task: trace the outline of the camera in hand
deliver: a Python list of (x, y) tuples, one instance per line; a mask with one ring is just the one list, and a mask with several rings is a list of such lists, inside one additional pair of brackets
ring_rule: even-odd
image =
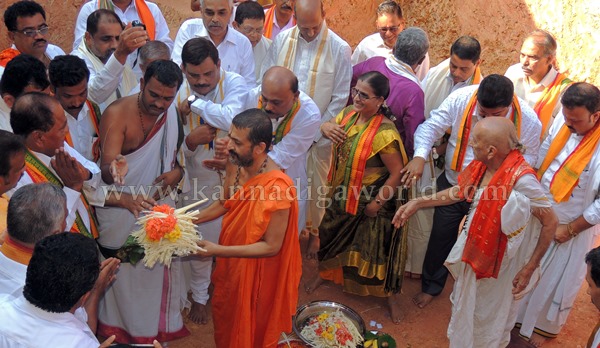
[(134, 20), (133, 22), (132, 20), (132, 27), (142, 27), (145, 31), (146, 29), (146, 28), (145, 24), (138, 20)]

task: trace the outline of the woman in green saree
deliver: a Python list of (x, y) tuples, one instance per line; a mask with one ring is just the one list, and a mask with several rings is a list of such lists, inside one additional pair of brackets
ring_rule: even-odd
[(400, 171), (408, 160), (399, 134), (391, 119), (392, 115), (384, 102), (389, 93), (389, 81), (383, 74), (373, 71), (361, 75), (352, 91), (353, 105), (347, 107), (335, 118), (321, 126), (322, 133), (334, 143), (333, 157), (329, 177), (331, 199), (319, 228), (319, 236), (310, 234), (307, 255), (316, 253), (319, 261), (319, 274), (307, 283), (306, 291), (310, 293), (316, 289), (323, 280), (330, 280), (342, 285), (345, 292), (366, 296), (388, 297), (392, 321), (396, 323), (401, 319), (396, 297), (401, 286), (406, 256), (406, 234), (401, 230), (395, 230), (390, 222), (396, 210), (401, 175)]

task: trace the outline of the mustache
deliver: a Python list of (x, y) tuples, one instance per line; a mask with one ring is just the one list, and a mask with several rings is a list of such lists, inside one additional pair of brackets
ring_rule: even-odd
[(85, 102), (80, 105), (78, 106), (71, 106), (66, 109), (71, 110), (79, 109), (83, 108), (83, 107), (85, 103)]
[(39, 39), (34, 42), (36, 43), (40, 43), (38, 42), (47, 43), (47, 40), (43, 39)]
[(207, 88), (211, 86), (208, 84), (196, 84), (194, 85), (193, 86), (193, 87), (198, 88)]

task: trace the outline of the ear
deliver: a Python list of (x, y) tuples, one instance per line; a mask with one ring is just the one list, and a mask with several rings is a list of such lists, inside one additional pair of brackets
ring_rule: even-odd
[(26, 139), (30, 141), (34, 144), (36, 148), (44, 148), (44, 142), (45, 136), (44, 138), (45, 133), (39, 130), (35, 130), (29, 134)]
[(91, 40), (92, 40), (92, 37), (89, 32), (86, 31), (84, 35), (85, 42), (89, 45)]
[(10, 109), (12, 109), (13, 105), (14, 105), (15, 99), (12, 95), (8, 94), (5, 94), (1, 96), (3, 100)]
[(141, 77), (140, 80), (140, 91), (143, 91), (145, 86), (145, 82), (143, 77)]
[(233, 28), (239, 31), (239, 24), (234, 20), (232, 23)]
[(498, 150), (495, 146), (491, 145), (488, 146), (487, 155), (486, 155), (488, 159), (489, 160), (495, 157), (498, 152)]
[(600, 118), (600, 111), (597, 111), (591, 115), (592, 119), (594, 122), (594, 123), (598, 122), (598, 121)]
[(9, 31), (8, 33), (8, 37), (11, 42), (14, 42), (14, 35), (15, 35), (14, 33)]
[(219, 70), (221, 67), (221, 60), (219, 59), (216, 65)]
[(258, 155), (265, 152), (266, 148), (266, 143), (262, 142), (258, 143), (260, 144), (255, 145), (254, 150), (253, 149), (254, 154)]

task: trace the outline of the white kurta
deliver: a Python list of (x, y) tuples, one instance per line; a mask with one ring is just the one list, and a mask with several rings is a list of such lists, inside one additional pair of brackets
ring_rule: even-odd
[[(104, 203), (104, 195), (100, 187), (100, 169), (96, 164), (86, 159), (80, 154), (65, 142), (63, 147), (67, 153), (74, 158), (87, 169), (89, 170), (92, 175), (90, 179), (84, 182), (83, 190), (90, 205), (102, 206)], [(81, 197), (81, 193), (64, 186), (62, 190), (66, 193), (68, 214), (66, 218), (66, 223), (67, 229), (71, 229), (76, 219), (76, 213), (79, 213), (85, 226), (90, 230), (90, 217)], [(25, 171), (14, 189), (7, 192), (8, 197), (13, 195), (16, 190), (25, 185), (34, 183), (31, 177)], [(52, 158), (40, 153), (32, 152), (52, 173), (60, 179), (50, 164)]]
[(65, 115), (67, 119), (70, 134), (73, 142), (73, 146), (82, 156), (91, 161), (93, 161), (93, 143), (97, 140), (98, 135), (94, 126), (94, 122), (92, 119), (94, 116), (87, 103), (84, 103), (83, 107), (79, 113), (77, 119), (75, 118), (65, 111)]
[(261, 70), (263, 62), (265, 59), (268, 51), (273, 41), (263, 36), (262, 36), (261, 40), (257, 43), (257, 45), (253, 47), (253, 51), (255, 63), (256, 86), (258, 86), (261, 84), (262, 80)]
[[(217, 139), (226, 136), (234, 116), (243, 111), (243, 98), (247, 88), (245, 80), (239, 75), (233, 72), (227, 72), (221, 69), (220, 73), (221, 79), (215, 88), (206, 95), (199, 95), (193, 92), (186, 79), (183, 83), (176, 98), (177, 106), (193, 93), (198, 99), (192, 104), (192, 114), (187, 116), (187, 124), (183, 126), (185, 136), (189, 135), (192, 130), (200, 124), (200, 116), (208, 123), (218, 128)], [(207, 144), (198, 145), (194, 151), (190, 151), (184, 139), (180, 153), (184, 160), (179, 163), (185, 163), (186, 181), (189, 181), (184, 187), (183, 198), (179, 204), (184, 206), (205, 198), (209, 200), (195, 209), (201, 210), (210, 205), (219, 198), (217, 194), (222, 192), (222, 184), (218, 173), (205, 167), (202, 161), (211, 159), (215, 157), (214, 149)], [(191, 276), (188, 280), (192, 291), (192, 297), (195, 302), (205, 304), (209, 299), (208, 290), (212, 268), (212, 258), (203, 258), (191, 257), (185, 259), (184, 266), (187, 270), (188, 263), (191, 269)], [(222, 217), (205, 223), (200, 224), (196, 227), (204, 239), (217, 243), (220, 236)], [(186, 190), (189, 186), (191, 191)], [(187, 294), (187, 285), (185, 290)]]
[(11, 132), (12, 132), (12, 128), (10, 124), (10, 113), (11, 109), (8, 106), (4, 101), (3, 99), (0, 99), (0, 130), (5, 130)]
[[(379, 33), (375, 33), (366, 37), (358, 44), (353, 53), (351, 61), (352, 65), (355, 65), (375, 56), (387, 57), (393, 55), (393, 48), (387, 47), (384, 42)], [(417, 67), (416, 72), (417, 75), (422, 81), (428, 73), (430, 66), (429, 54), (427, 53), (423, 62)]]
[[(81, 8), (77, 17), (75, 26), (74, 35), (73, 51), (76, 51), (80, 43), (84, 38), (86, 30), (87, 19), (90, 14), (99, 8), (99, 0), (92, 0), (85, 3)], [(162, 41), (168, 46), (171, 51), (173, 50), (173, 41), (170, 37), (170, 33), (168, 25), (159, 7), (153, 2), (145, 1), (155, 21), (155, 25), (156, 31), (155, 40)], [(124, 11), (115, 5), (114, 10), (125, 26), (135, 20), (140, 20), (140, 18), (135, 5), (135, 1), (131, 1), (130, 5)], [(137, 78), (141, 77), (141, 71), (138, 63), (134, 68), (133, 65), (137, 57), (137, 51), (135, 51), (128, 56), (127, 63), (130, 68), (133, 68)]]
[[(304, 92), (300, 92), (299, 100), (300, 102), (300, 108), (293, 120), (289, 131), (280, 142), (274, 145), (272, 150), (268, 154), (271, 159), (281, 168), (285, 170), (285, 172), (293, 181), (298, 193), (299, 217), (298, 221), (299, 227), (298, 231), (302, 231), (305, 225), (305, 218), (308, 194), (307, 158), (309, 149), (313, 143), (314, 135), (319, 129), (321, 122), (320, 111), (314, 102)], [(245, 109), (257, 107), (259, 97), (261, 93), (261, 87), (257, 87), (249, 92), (246, 97)], [(284, 118), (281, 118), (273, 121), (274, 132)]]
[[(450, 297), (452, 304), (452, 314), (448, 329), (448, 335), (450, 342), (450, 347), (456, 348), (475, 347), (504, 347), (510, 342), (510, 332), (503, 329), (514, 324), (511, 309), (514, 302), (512, 291), (512, 281), (516, 275), (529, 260), (536, 246), (539, 235), (540, 222), (534, 218), (530, 219), (529, 224), (525, 221), (518, 222), (523, 228), (527, 225), (535, 225), (536, 229), (526, 228), (520, 233), (525, 234), (513, 257), (508, 256), (508, 247), (504, 254), (497, 279), (487, 278), (477, 280), (475, 274), (470, 266), (461, 261), (469, 229), (478, 205), (483, 189), (479, 189), (471, 207), (466, 223), (446, 261), (446, 265), (455, 279), (453, 291)], [(543, 190), (534, 175), (528, 174), (523, 176), (515, 183), (511, 197), (517, 192), (531, 200), (531, 208), (544, 207), (550, 207), (550, 203), (545, 197)], [(503, 230), (515, 222), (501, 221)]]
[(27, 265), (19, 263), (7, 257), (2, 253), (0, 251), (0, 298), (8, 297), (13, 298), (19, 297), (22, 293), (22, 289), (25, 283)]
[[(254, 70), (255, 65), (251, 42), (245, 36), (229, 26), (225, 38), (217, 47), (222, 69), (236, 73), (242, 76), (246, 82), (247, 86), (252, 88), (256, 86), (256, 78)], [(182, 63), (181, 56), (181, 52), (186, 42), (191, 39), (197, 37), (202, 37), (207, 39), (214, 43), (210, 37), (209, 33), (204, 26), (202, 19), (197, 18), (193, 18), (187, 20), (181, 24), (176, 37), (171, 59), (179, 65)]]
[[(160, 264), (148, 269), (141, 261), (134, 266), (130, 263), (121, 263), (117, 279), (107, 290), (99, 305), (98, 314), (99, 326), (98, 333), (102, 335), (112, 334), (117, 331), (126, 334), (135, 339), (144, 339), (149, 342), (160, 333), (171, 339), (179, 337), (184, 330), (181, 312), (181, 279), (179, 259), (174, 259), (170, 268)], [(134, 191), (139, 194), (151, 194), (155, 191), (153, 181), (161, 174), (173, 169), (175, 161), (178, 134), (177, 115), (174, 102), (166, 113), (167, 120), (160, 130), (140, 148), (125, 156), (129, 168), (123, 188), (125, 192)], [(99, 244), (105, 248), (118, 249), (123, 245), (128, 237), (136, 228), (136, 219), (129, 210), (117, 207), (106, 207), (96, 209), (100, 228)], [(157, 203), (174, 206), (174, 200), (168, 196)]]
[(51, 313), (38, 308), (21, 296), (17, 298), (9, 300), (0, 304), (0, 343), (0, 347), (11, 348), (34, 347), (97, 348), (100, 344), (86, 323), (69, 312), (61, 313)]
[[(443, 136), (447, 129), (452, 128), (445, 156), (445, 174), (451, 185), (457, 184), (458, 172), (450, 169), (456, 145), (463, 114), (473, 93), (478, 89), (479, 85), (463, 87), (446, 98), (439, 108), (432, 111), (429, 118), (417, 128), (414, 138), (415, 142), (414, 157), (427, 158), (435, 142)], [(524, 101), (519, 99), (522, 115), (520, 141), (525, 147), (524, 159), (531, 165), (536, 164), (540, 143), (541, 124), (536, 114)], [(462, 170), (474, 159), (472, 148), (468, 145), (464, 158)], [(477, 106), (473, 116), (473, 125), (479, 120)], [(510, 117), (513, 111), (511, 106), (505, 117)]]
[[(520, 308), (517, 322), (522, 323), (520, 334), (529, 338), (536, 328), (552, 335), (558, 334), (565, 322), (572, 307), (587, 270), (584, 260), (585, 254), (592, 248), (595, 237), (595, 227), (581, 232), (574, 238), (560, 244), (553, 242), (542, 260), (542, 276), (538, 285), (531, 294), (525, 297)], [(572, 134), (561, 152), (553, 161), (542, 177), (541, 182), (547, 195), (551, 202), (560, 224), (567, 224), (582, 215), (589, 224), (596, 225), (600, 223), (600, 199), (598, 195), (600, 184), (600, 147), (597, 147), (591, 161), (580, 175), (578, 184), (567, 202), (556, 203), (549, 191), (549, 183), (560, 166), (580, 142), (583, 136)], [(551, 143), (564, 123), (564, 117), (559, 114), (541, 148), (538, 165), (541, 165)]]

